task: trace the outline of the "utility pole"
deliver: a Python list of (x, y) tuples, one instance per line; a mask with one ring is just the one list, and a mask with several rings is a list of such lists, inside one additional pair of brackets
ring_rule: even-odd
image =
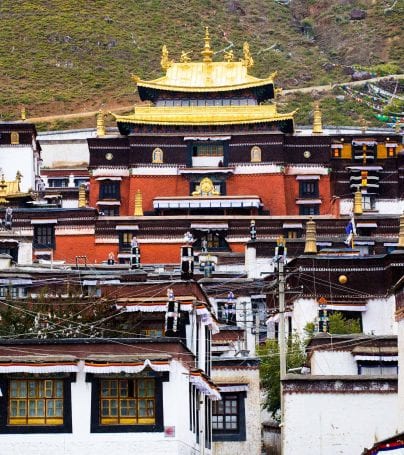
[(280, 400), (281, 422), (280, 426), (281, 432), (281, 455), (284, 451), (284, 403), (283, 386), (282, 382), (286, 375), (286, 351), (285, 326), (285, 281), (284, 266), (286, 258), (286, 250), (284, 238), (282, 236), (277, 239), (277, 245), (275, 255), (275, 259), (278, 266), (278, 291), (279, 313), (279, 334), (278, 341), (280, 361)]

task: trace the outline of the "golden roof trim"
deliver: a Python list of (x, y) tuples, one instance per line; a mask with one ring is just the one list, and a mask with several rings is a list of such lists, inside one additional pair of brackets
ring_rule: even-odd
[[(264, 86), (267, 85), (274, 84), (274, 73), (264, 79), (256, 78), (252, 76), (248, 76), (248, 80), (242, 83), (218, 85), (193, 86), (191, 85), (177, 85), (160, 83), (167, 79), (165, 76), (151, 81), (147, 81), (139, 79), (137, 81), (137, 87), (147, 88), (159, 90), (182, 92), (195, 92), (199, 93), (208, 92), (220, 92), (238, 90)], [(216, 63), (225, 63), (223, 62), (213, 62)]]
[(210, 125), (214, 124), (219, 125), (223, 125), (249, 123), (259, 123), (283, 120), (292, 120), (296, 110), (292, 112), (283, 114), (277, 112), (275, 105), (258, 105), (256, 106), (211, 106), (189, 107), (137, 107), (134, 113), (127, 116), (123, 116), (112, 114), (117, 122), (134, 123), (139, 124), (172, 125)]

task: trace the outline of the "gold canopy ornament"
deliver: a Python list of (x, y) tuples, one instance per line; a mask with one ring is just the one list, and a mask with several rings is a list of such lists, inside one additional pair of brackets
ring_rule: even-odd
[(307, 254), (316, 254), (317, 252), (316, 237), (316, 224), (311, 217), (308, 222), (306, 224), (306, 233), (305, 246), (304, 253)]
[(363, 211), (362, 196), (362, 194), (359, 186), (357, 190), (354, 194), (354, 214), (357, 215), (362, 215)]
[(167, 70), (173, 65), (174, 61), (169, 59), (169, 54), (168, 49), (166, 45), (163, 45), (162, 50), (161, 62), (161, 66), (163, 70)]
[(143, 203), (142, 194), (140, 189), (139, 188), (135, 194), (135, 201), (134, 216), (143, 216)]
[(85, 184), (81, 184), (79, 187), (79, 196), (78, 207), (81, 208), (86, 207), (87, 203), (86, 198), (86, 186)]
[(104, 112), (100, 109), (97, 114), (96, 126), (97, 128), (97, 136), (100, 137), (105, 136), (106, 133), (105, 128), (105, 116)]
[(243, 47), (243, 59), (241, 59), (241, 61), (246, 68), (250, 68), (254, 65), (254, 61), (251, 55), (249, 46), (248, 42), (244, 42)]
[(205, 35), (204, 42), (205, 40), (204, 48), (201, 52), (201, 53), (203, 57), (203, 62), (209, 63), (207, 62), (212, 62), (213, 51), (211, 50), (210, 43), (210, 39), (209, 30), (207, 26), (205, 29)]
[(322, 114), (320, 108), (320, 106), (318, 102), (316, 102), (314, 107), (313, 120), (313, 126), (312, 133), (315, 134), (321, 134), (323, 133), (322, 124)]
[(400, 248), (404, 248), (404, 214), (402, 214), (399, 219), (399, 234), (398, 247)]

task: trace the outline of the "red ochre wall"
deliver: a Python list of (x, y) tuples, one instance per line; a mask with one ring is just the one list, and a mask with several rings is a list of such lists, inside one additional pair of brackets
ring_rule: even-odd
[(227, 196), (244, 195), (257, 195), (261, 197), (265, 209), (270, 211), (270, 215), (284, 215), (286, 210), (285, 192), (284, 183), (284, 175), (280, 174), (275, 174), (265, 175), (236, 175), (229, 178), (226, 183)]
[(146, 264), (162, 264), (169, 263), (180, 264), (180, 248), (183, 243), (173, 244), (143, 244), (140, 242), (141, 259), (141, 263)]
[(139, 188), (142, 194), (143, 211), (153, 211), (153, 199), (156, 197), (165, 197), (188, 196), (190, 195), (190, 188), (189, 181), (180, 176), (134, 176), (130, 178), (130, 186), (129, 209), (128, 215), (134, 215), (135, 194)]
[(87, 256), (87, 260), (90, 262), (94, 262), (95, 256), (95, 248), (94, 235), (69, 235), (57, 236), (56, 234), (55, 239), (56, 246), (54, 250), (53, 256), (55, 260), (63, 260), (69, 263), (74, 263), (76, 259), (76, 256)]

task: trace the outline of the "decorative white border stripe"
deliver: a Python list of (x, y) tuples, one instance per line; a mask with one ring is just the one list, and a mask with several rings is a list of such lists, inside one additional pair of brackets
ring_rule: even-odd
[(191, 372), (190, 377), (190, 383), (194, 384), (197, 389), (203, 394), (207, 396), (213, 400), (216, 401), (221, 399), (221, 396), (218, 390), (214, 389), (207, 381), (207, 380), (202, 377), (201, 374), (192, 374)]
[[(155, 371), (163, 372), (164, 371), (170, 371), (170, 364), (167, 362), (161, 363), (155, 362), (151, 362), (148, 358), (142, 363), (124, 363), (120, 364), (117, 362), (106, 362), (100, 365), (96, 365), (94, 361), (86, 361), (84, 367), (84, 373), (120, 373), (122, 372), (127, 373), (139, 373), (148, 367)], [(104, 365), (108, 363), (112, 363), (109, 365)]]
[(65, 364), (45, 365), (37, 364), (39, 365), (31, 364), (27, 363), (26, 365), (20, 364), (0, 364), (0, 373), (48, 373), (71, 372), (78, 372), (79, 368), (77, 364)]

